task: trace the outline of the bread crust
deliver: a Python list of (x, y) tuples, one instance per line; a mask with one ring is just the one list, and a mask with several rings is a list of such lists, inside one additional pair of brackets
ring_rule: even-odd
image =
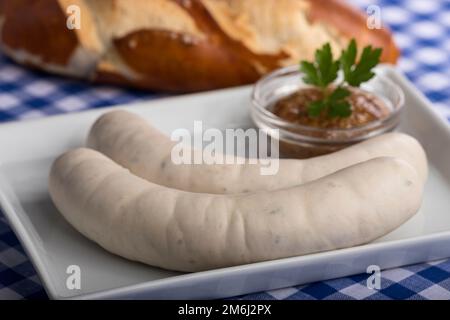
[(385, 25), (380, 29), (369, 29), (367, 26), (367, 17), (356, 9), (348, 5), (341, 0), (308, 0), (311, 5), (309, 16), (312, 22), (321, 21), (327, 21), (328, 24), (339, 30), (339, 32), (349, 39), (353, 38), (357, 39), (358, 43), (365, 46), (370, 44), (374, 46), (383, 48), (383, 53), (381, 59), (384, 62), (395, 64), (400, 56), (400, 50), (396, 45), (389, 29)]
[[(339, 52), (351, 37), (355, 37), (360, 44), (371, 44), (384, 49), (381, 61), (395, 63), (399, 53), (387, 28), (370, 30), (366, 26), (366, 16), (338, 0), (135, 0), (132, 7), (127, 0), (46, 0), (34, 1), (20, 0), (14, 1), (0, 0), (1, 41), (4, 52), (18, 62), (51, 72), (84, 78), (97, 82), (103, 82), (136, 87), (144, 89), (177, 92), (193, 92), (252, 83), (268, 72), (280, 67), (297, 63), (300, 59), (311, 59), (316, 48), (326, 42), (330, 42), (335, 53)], [(69, 30), (66, 26), (67, 8), (71, 3), (79, 6), (81, 13), (81, 29)]]
[(61, 65), (66, 65), (69, 61), (72, 54), (77, 46), (78, 42), (76, 35), (66, 28), (60, 28), (66, 25), (66, 19), (65, 15), (57, 1), (32, 1), (22, 0), (12, 1), (2, 0), (0, 5), (2, 21), (1, 39), (4, 46), (7, 46), (11, 52), (16, 51), (24, 51), (32, 55), (39, 56), (43, 63), (49, 63)]

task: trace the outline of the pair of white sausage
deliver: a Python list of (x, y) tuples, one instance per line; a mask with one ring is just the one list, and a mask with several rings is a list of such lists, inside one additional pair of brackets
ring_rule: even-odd
[[(275, 190), (297, 185), (312, 181), (357, 163), (382, 156), (396, 157), (406, 161), (416, 168), (421, 178), (425, 180), (427, 173), (427, 162), (425, 154), (420, 144), (413, 138), (407, 135), (399, 133), (390, 133), (374, 138), (332, 154), (306, 160), (280, 159), (278, 174), (265, 176), (260, 174), (261, 168), (259, 164), (230, 165), (186, 164), (175, 164), (171, 160), (171, 152), (176, 143), (172, 141), (165, 135), (154, 128), (142, 118), (130, 112), (119, 110), (106, 113), (95, 122), (90, 131), (87, 141), (87, 146), (104, 154), (119, 164), (129, 169), (133, 173), (149, 181), (170, 187), (187, 191), (222, 194), (229, 194), (267, 190)], [(190, 153), (203, 152), (200, 150), (195, 150)]]
[[(353, 154), (347, 150), (332, 155), (310, 160), (281, 160), (280, 169), (287, 165), (300, 167), (297, 178), (306, 183), (288, 187), (295, 181), (274, 177), (272, 186), (281, 186), (285, 189), (266, 191), (260, 179), (248, 186), (263, 190), (247, 194), (219, 194), (187, 192), (159, 185), (139, 177), (135, 167), (133, 174), (99, 152), (83, 148), (69, 151), (57, 159), (51, 168), (49, 190), (54, 203), (67, 220), (79, 231), (109, 251), (129, 259), (168, 269), (183, 271), (197, 271), (300, 255), (362, 244), (375, 239), (394, 229), (412, 216), (420, 207), (423, 184), (426, 176), (426, 161), (421, 148), (411, 137), (392, 135), (395, 146), (387, 147), (389, 143), (379, 143), (388, 152), (397, 152), (398, 158), (382, 157), (361, 162), (356, 160), (384, 154), (377, 154), (376, 146), (366, 142), (361, 151), (355, 145)], [(114, 154), (127, 155), (117, 151), (114, 146), (130, 148), (130, 144), (144, 150), (151, 149), (157, 161), (149, 166), (159, 166), (157, 153), (161, 150), (153, 146), (153, 140), (139, 140), (145, 126), (133, 133), (129, 133), (128, 123), (121, 122), (112, 127), (106, 125), (107, 131), (122, 131), (123, 136), (101, 141), (118, 142), (102, 146), (102, 150), (112, 150), (109, 155), (117, 162), (126, 161), (126, 157), (115, 159)], [(199, 185), (189, 182), (178, 183), (180, 179), (167, 183), (177, 188)], [(98, 133), (99, 120), (91, 132), (89, 139), (91, 146)], [(202, 179), (207, 189), (212, 177), (207, 176)], [(216, 192), (229, 184), (217, 185), (213, 183)], [(159, 171), (148, 171), (147, 179)], [(112, 116), (127, 115), (121, 112)], [(180, 167), (181, 171), (191, 169)]]

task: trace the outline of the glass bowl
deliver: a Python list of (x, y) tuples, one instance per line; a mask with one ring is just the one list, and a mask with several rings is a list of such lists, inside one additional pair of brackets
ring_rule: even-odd
[(348, 128), (321, 128), (302, 125), (286, 121), (273, 113), (271, 109), (277, 101), (290, 95), (299, 89), (310, 87), (302, 81), (302, 75), (297, 65), (279, 69), (263, 77), (255, 84), (252, 97), (251, 117), (255, 124), (270, 136), (274, 129), (278, 129), (278, 136), (279, 140), (280, 156), (295, 158), (307, 158), (334, 152), (351, 145), (393, 130), (399, 125), (404, 103), (404, 94), (401, 88), (389, 79), (377, 74), (373, 79), (361, 85), (360, 89), (376, 96), (383, 101), (390, 110), (389, 115), (382, 119), (376, 120), (360, 126)]

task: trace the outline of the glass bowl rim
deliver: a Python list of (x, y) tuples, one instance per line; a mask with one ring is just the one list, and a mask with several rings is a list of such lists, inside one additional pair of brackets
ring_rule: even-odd
[[(278, 69), (262, 77), (253, 87), (251, 98), (253, 110), (258, 112), (262, 116), (272, 125), (281, 130), (286, 131), (291, 135), (305, 136), (301, 134), (286, 130), (287, 129), (295, 129), (313, 133), (323, 132), (324, 131), (338, 133), (350, 133), (362, 131), (370, 131), (376, 128), (382, 127), (387, 123), (400, 114), (404, 107), (405, 101), (405, 96), (403, 90), (395, 83), (384, 75), (376, 74), (374, 78), (379, 80), (383, 83), (387, 84), (395, 90), (398, 100), (396, 103), (392, 103), (393, 107), (392, 112), (385, 118), (372, 121), (365, 125), (349, 128), (321, 128), (297, 124), (284, 120), (268, 110), (266, 104), (261, 103), (262, 89), (263, 85), (281, 76), (292, 74), (297, 74), (301, 75), (301, 72), (296, 64)], [(365, 90), (367, 92), (371, 91)]]

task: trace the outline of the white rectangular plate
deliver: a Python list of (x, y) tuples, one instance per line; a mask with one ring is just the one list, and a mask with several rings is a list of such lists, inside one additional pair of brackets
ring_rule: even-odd
[[(365, 272), (368, 265), (375, 264), (385, 268), (450, 257), (450, 128), (433, 110), (429, 102), (401, 75), (392, 67), (383, 67), (378, 70), (403, 87), (406, 94), (406, 111), (400, 130), (409, 133), (419, 139), (427, 151), (431, 169), (421, 210), (416, 216), (396, 230), (371, 244), (345, 249), (235, 267), (188, 274), (172, 272), (125, 260), (107, 252), (85, 238), (66, 223), (51, 202), (47, 189), (47, 176), (51, 163), (56, 156), (70, 148), (82, 146), (89, 127), (98, 116), (109, 109), (104, 109), (47, 118), (40, 120), (0, 125), (0, 198), (2, 209), (35, 266), (50, 297), (55, 299), (76, 298), (119, 298), (194, 299), (230, 297), (247, 293), (273, 289)], [(249, 108), (251, 87), (237, 88), (151, 101), (129, 106), (120, 106), (148, 118), (158, 128), (168, 133), (175, 128), (192, 128), (194, 120), (201, 120), (209, 127), (250, 127)], [(78, 265), (81, 269), (81, 290), (68, 290), (66, 286), (68, 265)]]

